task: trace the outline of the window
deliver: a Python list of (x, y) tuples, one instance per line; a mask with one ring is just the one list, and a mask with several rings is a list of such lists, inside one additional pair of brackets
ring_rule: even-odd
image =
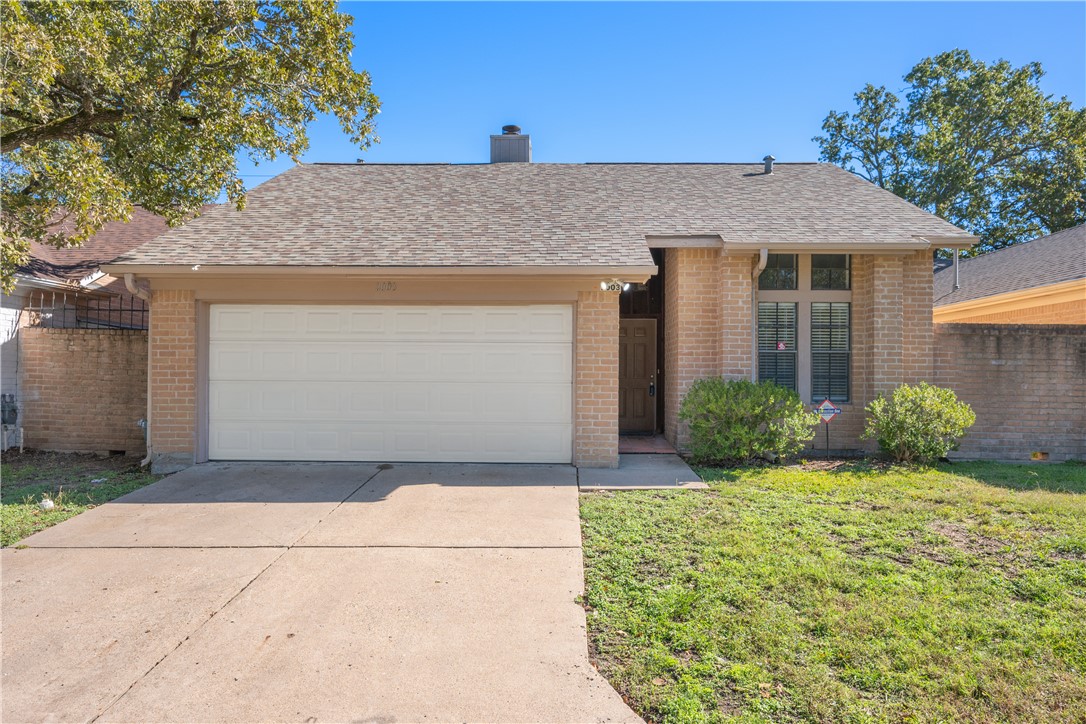
[(816, 254), (811, 256), (811, 290), (850, 290), (850, 256), (846, 254)]
[(851, 402), (851, 257), (846, 254), (770, 254), (759, 280), (757, 296), (757, 367), (759, 379), (773, 381), (796, 391), (806, 403), (818, 403), (827, 398), (838, 403)]
[(758, 304), (758, 364), (760, 381), (771, 380), (782, 386), (795, 390), (797, 378), (796, 354), (797, 308), (796, 303), (781, 303), (771, 302)]
[(797, 254), (768, 254), (767, 265), (759, 277), (759, 289), (766, 290), (797, 290)]
[(818, 400), (828, 398), (835, 402), (847, 402), (849, 398), (850, 354), (850, 303), (812, 302), (811, 307), (811, 384), (812, 398)]

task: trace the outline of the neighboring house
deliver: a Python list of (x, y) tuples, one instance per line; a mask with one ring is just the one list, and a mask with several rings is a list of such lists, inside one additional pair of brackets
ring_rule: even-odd
[(945, 264), (935, 272), (933, 318), (936, 323), (1045, 324), (1067, 324), (1086, 325), (1086, 224), (976, 257), (960, 260), (956, 287), (954, 266)]
[(161, 470), (207, 460), (514, 461), (616, 466), (619, 431), (660, 431), (681, 447), (687, 439), (677, 409), (691, 382), (706, 376), (775, 380), (796, 389), (809, 404), (830, 397), (845, 409), (831, 427), (833, 448), (858, 448), (864, 405), (879, 392), (932, 376), (932, 253), (937, 248), (968, 248), (974, 237), (839, 168), (823, 164), (532, 164), (528, 136), (508, 131), (491, 139), (491, 165), (299, 164), (251, 191), (244, 213), (221, 206), (105, 265), (109, 274), (134, 274), (152, 293), (149, 368), (150, 453)]
[[(147, 316), (145, 305), (126, 291), (123, 281), (102, 272), (100, 265), (164, 232), (168, 227), (161, 217), (136, 206), (129, 222), (110, 222), (81, 246), (64, 249), (37, 243), (32, 244), (28, 263), (16, 271), (16, 284), (12, 294), (2, 294), (2, 316), (0, 320), (0, 388), (7, 401), (13, 402), (16, 410), (21, 410), (20, 379), (25, 370), (20, 370), (20, 330), (29, 325), (74, 328), (146, 328)], [(12, 442), (14, 429), (6, 429), (1, 448)]]

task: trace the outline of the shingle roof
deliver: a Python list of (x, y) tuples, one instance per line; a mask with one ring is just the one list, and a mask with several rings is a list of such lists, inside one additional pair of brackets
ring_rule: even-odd
[(1041, 287), (1062, 282), (1086, 278), (1086, 225), (1081, 225), (1043, 237), (972, 258), (959, 260), (960, 289), (953, 290), (954, 274), (952, 265), (936, 270), (934, 281), (934, 306), (938, 307), (1011, 292)]
[(644, 238), (653, 235), (722, 235), (726, 241), (766, 244), (801, 243), (844, 245), (877, 242), (916, 242), (919, 235), (968, 237), (965, 232), (830, 164), (777, 164), (774, 174), (763, 175), (761, 164), (545, 164), (509, 163), (473, 165), (299, 165), (251, 190), (245, 212), (221, 206), (125, 255), (117, 262), (144, 265), (457, 266), (499, 266), (652, 265)]
[(50, 245), (32, 242), (28, 263), (18, 269), (19, 273), (34, 278), (62, 281), (78, 281), (97, 271), (100, 266), (162, 234), (168, 227), (163, 218), (136, 205), (128, 222), (116, 221), (107, 223), (94, 235), (78, 247), (60, 249)]

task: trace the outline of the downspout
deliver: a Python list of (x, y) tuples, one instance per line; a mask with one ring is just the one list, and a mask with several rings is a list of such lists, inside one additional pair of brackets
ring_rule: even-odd
[(954, 277), (954, 290), (960, 289), (959, 265), (960, 249), (953, 249), (954, 257), (953, 256)]
[[(147, 402), (145, 436), (147, 451), (146, 457), (140, 461), (140, 467), (146, 467), (152, 460), (152, 452), (150, 439), (151, 427), (151, 377), (149, 368), (146, 383), (146, 394)], [(150, 304), (151, 296), (148, 291), (136, 285), (134, 273), (124, 273), (125, 286), (130, 293)], [(150, 336), (148, 336), (148, 352), (150, 345)], [(148, 353), (148, 369), (151, 357)]]
[(757, 303), (757, 281), (767, 264), (768, 258), (768, 248), (763, 248), (759, 250), (759, 259), (752, 272), (751, 299), (752, 340), (751, 338), (752, 355), (751, 381), (757, 383), (758, 379), (757, 362), (757, 328), (758, 324)]

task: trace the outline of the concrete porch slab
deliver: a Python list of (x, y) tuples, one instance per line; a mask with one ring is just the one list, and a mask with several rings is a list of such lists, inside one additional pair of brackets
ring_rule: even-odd
[(578, 483), (581, 491), (604, 490), (669, 489), (704, 489), (709, 488), (692, 469), (678, 455), (652, 454), (619, 454), (619, 468), (613, 469), (585, 468), (578, 469)]

